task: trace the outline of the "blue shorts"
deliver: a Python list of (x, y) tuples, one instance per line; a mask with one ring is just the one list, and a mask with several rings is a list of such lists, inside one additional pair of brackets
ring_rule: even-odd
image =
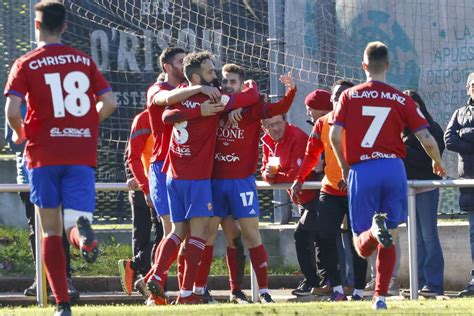
[(168, 194), (168, 199), (170, 210), (171, 221), (176, 223), (179, 222), (184, 222), (196, 217), (212, 217), (213, 215), (212, 195), (211, 190), (211, 183), (209, 179), (203, 180), (178, 180), (167, 176), (166, 183)]
[(212, 179), (212, 194), (214, 206), (214, 216), (218, 216), (224, 218), (231, 214), (236, 219), (242, 218), (259, 217), (259, 206), (258, 195), (254, 175), (243, 179)]
[(94, 168), (82, 165), (57, 165), (55, 166), (46, 166), (31, 169), (29, 173), (31, 190), (30, 201), (41, 208), (57, 208), (62, 204), (64, 208), (93, 213), (95, 209), (95, 177)]
[(154, 208), (158, 216), (165, 216), (170, 214), (166, 185), (166, 174), (161, 171), (163, 166), (164, 161), (156, 161), (150, 165), (149, 172), (149, 184), (150, 194)]
[(373, 215), (376, 213), (387, 213), (388, 217), (387, 224), (387, 228), (392, 229), (396, 228), (400, 224), (406, 222), (407, 214), (407, 180), (406, 173), (402, 159), (372, 159), (351, 166), (349, 173), (348, 182), (349, 211), (351, 224), (354, 234), (359, 234), (367, 230), (371, 227)]

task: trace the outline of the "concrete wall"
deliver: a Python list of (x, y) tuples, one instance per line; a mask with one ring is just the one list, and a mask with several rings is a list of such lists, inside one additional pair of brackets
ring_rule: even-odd
[[(17, 193), (0, 193), (0, 225), (7, 225), (17, 227), (27, 227), (25, 212), (24, 207)], [(11, 159), (0, 159), (0, 183), (4, 184), (7, 183), (16, 183), (16, 163), (14, 157)]]
[[(469, 226), (467, 222), (451, 222), (449, 223), (441, 223), (438, 228), (445, 260), (445, 288), (448, 290), (462, 290), (470, 279), (471, 259), (469, 241)], [(281, 264), (298, 266), (294, 244), (293, 234), (294, 230), (294, 225), (271, 225), (261, 229), (262, 239), (266, 247), (269, 257), (269, 265)], [(400, 230), (401, 264), (399, 274), (399, 281), (403, 287), (407, 288), (409, 284), (408, 259), (408, 243), (406, 226), (402, 226)], [(221, 257), (225, 256), (225, 239), (221, 230), (215, 244), (215, 255)], [(126, 243), (131, 243), (131, 235), (130, 231), (121, 230), (113, 232), (117, 242)], [(103, 231), (98, 234), (100, 240), (106, 240), (110, 235), (110, 231)]]

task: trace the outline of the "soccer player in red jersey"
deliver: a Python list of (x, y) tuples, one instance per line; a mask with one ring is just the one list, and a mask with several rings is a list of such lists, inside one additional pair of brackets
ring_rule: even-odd
[[(297, 89), (290, 75), (285, 75), (280, 77), (281, 82), (289, 88), (287, 93), (278, 103), (266, 103), (261, 96), (256, 104), (251, 107), (235, 110), (229, 113), (224, 113), (220, 116), (217, 131), (216, 151), (214, 157), (214, 165), (212, 175), (212, 194), (214, 205), (214, 217), (210, 220), (209, 237), (202, 258), (198, 277), (196, 281), (196, 287), (201, 288), (206, 285), (213, 254), (213, 245), (216, 237), (219, 224), (222, 226), (227, 240), (227, 261), (231, 291), (230, 301), (237, 303), (248, 303), (248, 299), (240, 287), (239, 263), (243, 256), (243, 246), (240, 240), (240, 231), (234, 222), (234, 218), (238, 220), (250, 254), (251, 260), (256, 271), (260, 294), (260, 300), (264, 303), (273, 302), (268, 290), (268, 272), (266, 251), (262, 243), (258, 228), (259, 218), (258, 194), (256, 188), (254, 175), (258, 160), (258, 143), (260, 131), (260, 120), (278, 114), (287, 113), (293, 101)], [(234, 64), (225, 64), (222, 69), (222, 89), (224, 93), (235, 94), (243, 90), (245, 78), (245, 72), (243, 68)]]
[[(61, 43), (61, 35), (66, 27), (66, 11), (64, 5), (59, 2), (48, 1), (35, 4), (35, 32), (38, 48), (17, 59), (12, 67), (5, 89), (6, 101), (6, 114), (9, 124), (14, 132), (14, 141), (20, 143), (26, 140), (26, 154), (31, 180), (31, 199), (39, 213), (43, 235), (42, 244), (43, 258), (46, 268), (48, 280), (56, 299), (58, 315), (71, 315), (66, 278), (66, 265), (61, 235), (64, 227), (71, 244), (80, 249), (83, 256), (89, 263), (95, 261), (98, 253), (96, 237), (90, 225), (95, 207), (95, 181), (94, 170), (96, 163), (99, 123), (110, 115), (116, 108), (116, 102), (109, 85), (97, 68), (92, 58), (77, 50)], [(23, 99), (27, 104), (27, 114), (22, 123), (20, 109)], [(64, 218), (61, 214), (60, 206), (64, 207)]]
[[(307, 144), (306, 151), (302, 164), (292, 188), (292, 194), (294, 199), (298, 198), (301, 188), (307, 177), (320, 160), (321, 153), (324, 152), (325, 175), (322, 181), (322, 186), (319, 198), (318, 210), (319, 226), (319, 258), (326, 271), (329, 282), (333, 290), (331, 301), (338, 301), (346, 300), (340, 275), (338, 254), (336, 240), (345, 216), (348, 216), (348, 202), (345, 184), (340, 182), (342, 174), (330, 143), (329, 132), (330, 127), (328, 121), (332, 115), (332, 105), (336, 104), (342, 92), (355, 85), (349, 81), (337, 80), (332, 89), (331, 102), (328, 95), (326, 107), (321, 104), (315, 104), (315, 109), (326, 109), (326, 114), (317, 119)], [(367, 261), (359, 257), (351, 243), (351, 250), (353, 251), (354, 289), (351, 300), (362, 300), (367, 268)], [(319, 94), (322, 90), (316, 90)]]
[[(158, 251), (156, 267), (153, 274), (148, 280), (147, 285), (154, 297), (164, 297), (163, 286), (167, 270), (176, 257), (179, 246), (184, 237), (188, 234), (188, 240), (186, 244), (185, 270), (180, 292), (176, 303), (187, 304), (193, 304), (202, 303), (202, 298), (192, 292), (198, 266), (208, 235), (208, 228), (209, 220), (213, 213), (210, 179), (212, 171), (216, 139), (215, 132), (219, 116), (213, 114), (206, 116), (202, 116), (201, 107), (209, 98), (206, 94), (200, 93), (172, 106), (163, 113), (163, 122), (168, 123), (173, 123), (173, 131), (168, 154), (163, 169), (167, 171), (167, 184), (168, 198), (170, 203), (171, 219), (173, 223), (172, 231), (163, 241)], [(189, 88), (193, 88), (198, 85), (215, 85), (217, 78), (211, 55), (207, 52), (188, 54), (183, 61), (185, 74), (189, 84)], [(238, 95), (222, 95), (223, 104), (216, 104), (217, 113), (222, 111), (250, 105), (256, 103), (258, 99), (258, 91), (252, 85), (245, 92)], [(185, 111), (194, 111), (194, 115), (186, 116), (180, 115)], [(171, 94), (168, 99), (175, 97)]]
[[(433, 162), (433, 172), (441, 176), (446, 173), (436, 141), (427, 130), (428, 123), (411, 98), (386, 83), (386, 73), (389, 66), (388, 46), (380, 42), (370, 42), (364, 52), (362, 66), (367, 78), (367, 82), (344, 91), (337, 106), (334, 111), (333, 124), (330, 129), (330, 140), (343, 175), (343, 180), (347, 179), (349, 203), (349, 211), (355, 246), (361, 257), (368, 257), (378, 247), (376, 268), (377, 273), (373, 304), (374, 309), (387, 309), (385, 299), (395, 263), (396, 254), (393, 242), (399, 224), (406, 221), (407, 211), (407, 182), (405, 168), (402, 160), (405, 156), (405, 147), (400, 136), (406, 126), (414, 133)], [(341, 136), (344, 128), (346, 133), (345, 142)], [(346, 146), (343, 153), (342, 145)]]
[[(165, 158), (168, 151), (172, 129), (172, 125), (164, 125), (162, 121), (162, 115), (166, 106), (186, 100), (189, 97), (198, 93), (202, 93), (207, 95), (213, 100), (218, 100), (221, 94), (219, 90), (215, 87), (200, 85), (189, 87), (182, 85), (185, 81), (185, 77), (183, 71), (183, 60), (185, 56), (185, 51), (179, 47), (168, 47), (162, 51), (159, 57), (159, 62), (165, 76), (165, 78), (159, 78), (154, 84), (150, 86), (147, 92), (147, 106), (149, 113), (151, 129), (155, 140), (150, 161), (149, 180), (150, 197), (157, 214), (160, 218), (163, 226), (164, 236), (168, 235), (171, 230), (171, 226), (166, 186), (166, 175), (162, 170)], [(181, 110), (179, 114), (181, 119), (190, 116), (213, 114), (219, 107), (203, 105), (201, 108)], [(137, 280), (136, 286), (143, 288), (156, 267), (152, 267), (149, 272), (144, 278)], [(180, 260), (178, 266), (180, 272), (184, 271), (184, 260)], [(159, 251), (155, 251), (155, 257), (153, 261), (156, 264)], [(161, 243), (155, 248), (159, 250)], [(158, 303), (163, 302), (158, 297)], [(154, 300), (149, 300), (150, 305)], [(180, 89), (174, 89), (180, 85)], [(179, 257), (183, 259), (184, 255)]]

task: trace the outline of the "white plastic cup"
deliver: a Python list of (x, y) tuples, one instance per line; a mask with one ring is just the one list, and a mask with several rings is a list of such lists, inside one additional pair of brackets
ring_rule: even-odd
[(270, 156), (272, 157), (269, 157), (268, 163), (267, 165), (272, 168), (272, 173), (277, 173), (279, 169), (280, 165), (280, 157)]
[(279, 167), (280, 165), (280, 157), (272, 156), (270, 156), (268, 160), (268, 165), (272, 166), (273, 167)]

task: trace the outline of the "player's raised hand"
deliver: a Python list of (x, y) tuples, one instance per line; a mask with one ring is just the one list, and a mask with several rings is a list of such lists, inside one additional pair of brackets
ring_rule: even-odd
[(204, 85), (202, 85), (200, 90), (202, 91), (200, 92), (208, 96), (213, 103), (216, 103), (220, 101), (220, 99), (221, 93), (219, 89), (215, 87)]
[(285, 75), (280, 75), (279, 79), (282, 84), (286, 86), (285, 87), (292, 89), (293, 89), (297, 86), (296, 85), (292, 77), (291, 71), (290, 71)]
[(200, 111), (201, 109), (201, 116), (211, 116), (219, 113), (223, 111), (224, 111), (225, 107), (222, 103), (218, 102), (218, 103), (210, 101), (212, 100), (207, 100), (201, 104)]
[(433, 173), (441, 177), (446, 176), (447, 172), (445, 168), (442, 163), (443, 162), (438, 163), (435, 161), (434, 160), (432, 164), (433, 168)]
[(234, 124), (235, 123), (239, 123), (242, 118), (242, 108), (237, 108), (239, 109), (232, 110), (229, 114), (229, 121)]

